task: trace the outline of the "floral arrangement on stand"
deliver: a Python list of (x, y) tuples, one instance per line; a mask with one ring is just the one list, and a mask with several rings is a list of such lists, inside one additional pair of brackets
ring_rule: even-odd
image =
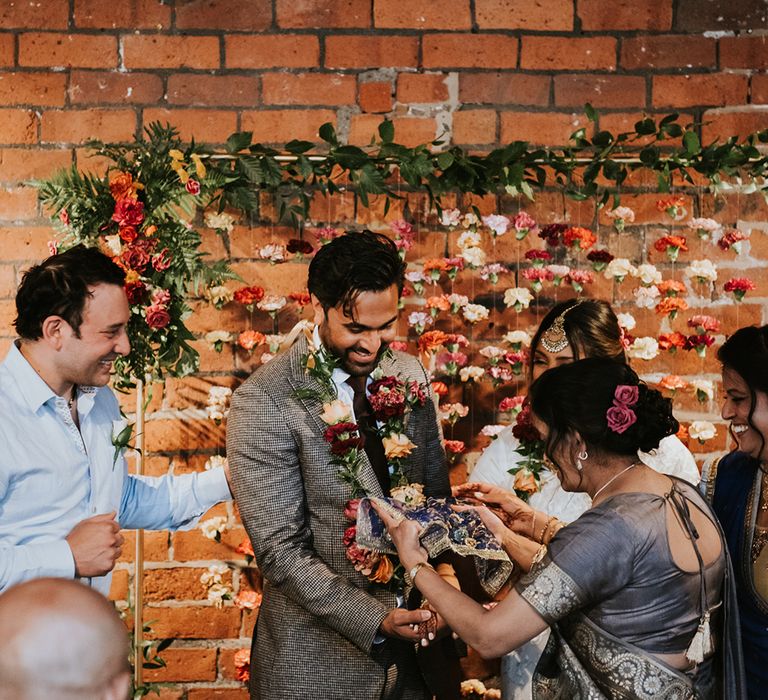
[(189, 343), (195, 338), (184, 323), (191, 312), (189, 298), (234, 276), (225, 261), (208, 264), (201, 249), (201, 238), (193, 224), (196, 213), (212, 207), (221, 200), (228, 183), (219, 172), (205, 167), (203, 156), (194, 146), (184, 146), (174, 129), (153, 123), (147, 128), (146, 139), (125, 146), (91, 142), (88, 147), (111, 162), (103, 176), (86, 174), (74, 167), (38, 184), (40, 199), (52, 214), (59, 233), (59, 240), (51, 245), (52, 251), (80, 244), (99, 248), (126, 271), (126, 294), (132, 310), (127, 330), (131, 343), (130, 354), (116, 359), (114, 384), (117, 389), (129, 389), (139, 379), (161, 380), (165, 375), (186, 376), (198, 370), (199, 354)]

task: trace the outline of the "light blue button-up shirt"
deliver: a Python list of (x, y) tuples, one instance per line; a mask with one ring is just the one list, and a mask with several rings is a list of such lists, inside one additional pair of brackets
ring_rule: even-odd
[[(73, 578), (75, 574), (73, 555), (65, 538), (77, 523), (91, 516), (116, 511), (121, 528), (169, 529), (190, 528), (213, 504), (231, 497), (223, 470), (179, 476), (148, 477), (128, 475), (122, 453), (114, 460), (113, 426), (120, 418), (118, 401), (108, 387), (78, 387), (77, 407), (80, 429), (73, 422), (66, 400), (53, 392), (22, 355), (16, 344), (12, 344), (5, 360), (0, 365), (0, 591), (21, 581), (46, 576)], [(105, 595), (109, 592), (111, 574), (86, 581)]]

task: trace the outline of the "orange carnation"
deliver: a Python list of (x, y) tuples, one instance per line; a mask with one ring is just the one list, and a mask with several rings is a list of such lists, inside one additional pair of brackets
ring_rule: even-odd
[(688, 304), (684, 299), (676, 297), (666, 297), (657, 304), (655, 311), (661, 315), (668, 315), (672, 318), (674, 318), (678, 311), (684, 311), (688, 309)]
[(110, 176), (109, 183), (110, 192), (115, 200), (124, 199), (131, 199), (135, 200), (137, 196), (136, 194), (137, 190), (142, 188), (142, 185), (134, 182), (131, 173), (120, 171), (113, 171)]

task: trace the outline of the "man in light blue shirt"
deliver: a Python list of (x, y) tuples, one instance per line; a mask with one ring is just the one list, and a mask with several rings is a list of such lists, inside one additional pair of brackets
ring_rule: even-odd
[(0, 369), (0, 591), (24, 580), (48, 576), (82, 579), (106, 595), (109, 591), (111, 571), (122, 550), (121, 528), (172, 529), (190, 527), (214, 504), (231, 497), (225, 473), (220, 469), (198, 474), (153, 478), (128, 475), (122, 454), (114, 459), (113, 430), (120, 417), (118, 402), (107, 385), (114, 360), (131, 349), (125, 327), (131, 313), (123, 287), (125, 272), (100, 251), (79, 246), (52, 257), (26, 271), (16, 297), (17, 317), (15, 324), (19, 339), (11, 347)]

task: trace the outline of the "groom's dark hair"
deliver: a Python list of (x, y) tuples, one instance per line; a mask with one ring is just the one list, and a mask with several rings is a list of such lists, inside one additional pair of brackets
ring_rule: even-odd
[(350, 315), (356, 298), (360, 293), (369, 291), (378, 292), (386, 290), (393, 285), (397, 286), (399, 296), (402, 292), (406, 265), (399, 257), (398, 250), (393, 241), (384, 235), (365, 230), (359, 232), (350, 231), (334, 239), (319, 249), (310, 263), (308, 277), (308, 291), (320, 301), (325, 310), (341, 306), (344, 313)]

